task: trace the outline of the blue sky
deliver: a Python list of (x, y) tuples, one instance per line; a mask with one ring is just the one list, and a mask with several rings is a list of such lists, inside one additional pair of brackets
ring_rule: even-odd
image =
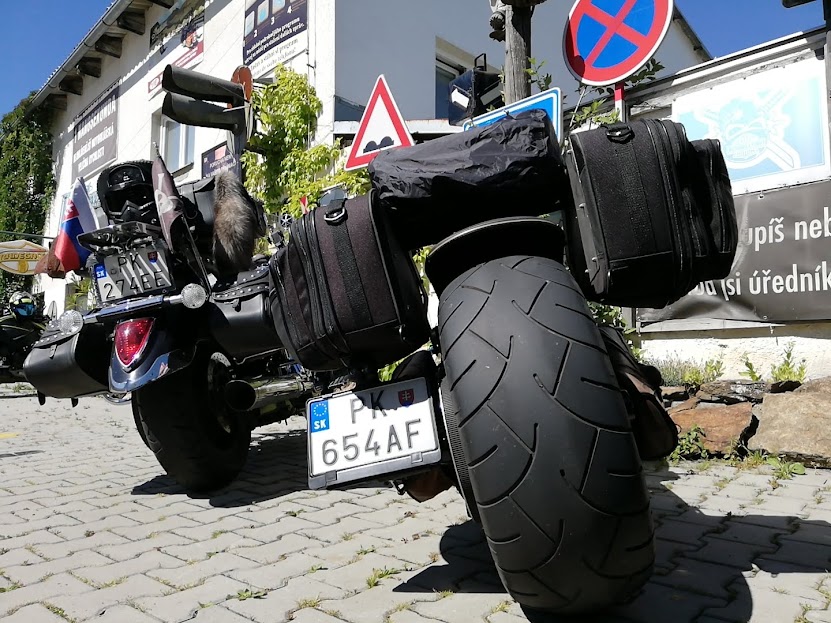
[[(68, 56), (80, 40), (103, 14), (111, 0), (25, 0), (21, 2), (4, 0), (0, 22), (0, 68), (5, 83), (0, 92), (0, 115), (8, 112), (31, 91), (39, 89), (50, 75)], [(679, 6), (710, 52), (716, 57), (795, 32), (812, 28), (822, 23), (821, 1), (793, 9), (785, 10), (779, 0), (677, 0)], [(571, 0), (547, 0), (551, 2), (571, 2)]]

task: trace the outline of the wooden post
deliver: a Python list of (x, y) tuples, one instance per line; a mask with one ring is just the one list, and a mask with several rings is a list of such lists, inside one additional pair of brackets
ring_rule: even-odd
[(524, 6), (508, 5), (506, 12), (506, 59), (504, 72), (505, 76), (505, 104), (508, 105), (525, 98), (531, 95), (531, 78), (527, 71), (530, 67), (531, 47), (531, 28), (532, 8), (529, 4)]

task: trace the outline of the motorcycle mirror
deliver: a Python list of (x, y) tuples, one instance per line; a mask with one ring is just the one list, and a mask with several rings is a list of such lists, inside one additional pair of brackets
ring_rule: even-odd
[(242, 107), (229, 109), (213, 104), (177, 94), (169, 93), (165, 96), (161, 112), (166, 116), (182, 124), (220, 129), (229, 131), (235, 134), (243, 133), (246, 126), (246, 111)]
[(167, 65), (164, 70), (162, 80), (162, 88), (168, 92), (199, 100), (228, 103), (234, 106), (240, 106), (246, 101), (245, 90), (243, 85), (190, 70)]

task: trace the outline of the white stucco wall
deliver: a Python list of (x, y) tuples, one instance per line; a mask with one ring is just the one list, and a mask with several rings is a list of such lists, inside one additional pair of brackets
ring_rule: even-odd
[(642, 344), (646, 357), (650, 359), (678, 358), (702, 363), (708, 359), (721, 358), (724, 364), (724, 378), (743, 378), (739, 375), (746, 370), (742, 358), (746, 352), (757, 371), (769, 381), (771, 365), (782, 363), (786, 346), (793, 342), (793, 357), (796, 362), (806, 359), (808, 378), (831, 376), (831, 351), (829, 339), (831, 335), (831, 323), (811, 323), (762, 327), (750, 329), (735, 329), (672, 333), (668, 332), (644, 337)]
[[(405, 119), (435, 119), (435, 79), (436, 37), (440, 37), (473, 57), (486, 52), (489, 65), (501, 70), (505, 54), (504, 45), (489, 38), (490, 7), (488, 0), (422, 0), (415, 2), (400, 0), (351, 0), (338, 3), (336, 34), (337, 95), (353, 103), (365, 105), (378, 74), (385, 74)], [(543, 71), (553, 74), (553, 86), (560, 86), (569, 98), (566, 105), (576, 103), (576, 96), (569, 95), (577, 89), (577, 83), (567, 69), (562, 52), (563, 34), (572, 2), (552, 0), (536, 7), (532, 29), (532, 55), (539, 61), (547, 61)], [(660, 75), (668, 75), (703, 61), (677, 23), (673, 24), (656, 57), (667, 67)]]

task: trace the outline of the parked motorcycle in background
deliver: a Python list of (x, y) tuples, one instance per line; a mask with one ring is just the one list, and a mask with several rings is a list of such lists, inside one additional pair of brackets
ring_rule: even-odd
[(23, 371), (24, 362), (30, 351), (49, 321), (49, 317), (39, 311), (32, 295), (27, 292), (19, 291), (12, 294), (9, 299), (7, 312), (0, 316), (0, 383), (14, 383), (26, 381)]

